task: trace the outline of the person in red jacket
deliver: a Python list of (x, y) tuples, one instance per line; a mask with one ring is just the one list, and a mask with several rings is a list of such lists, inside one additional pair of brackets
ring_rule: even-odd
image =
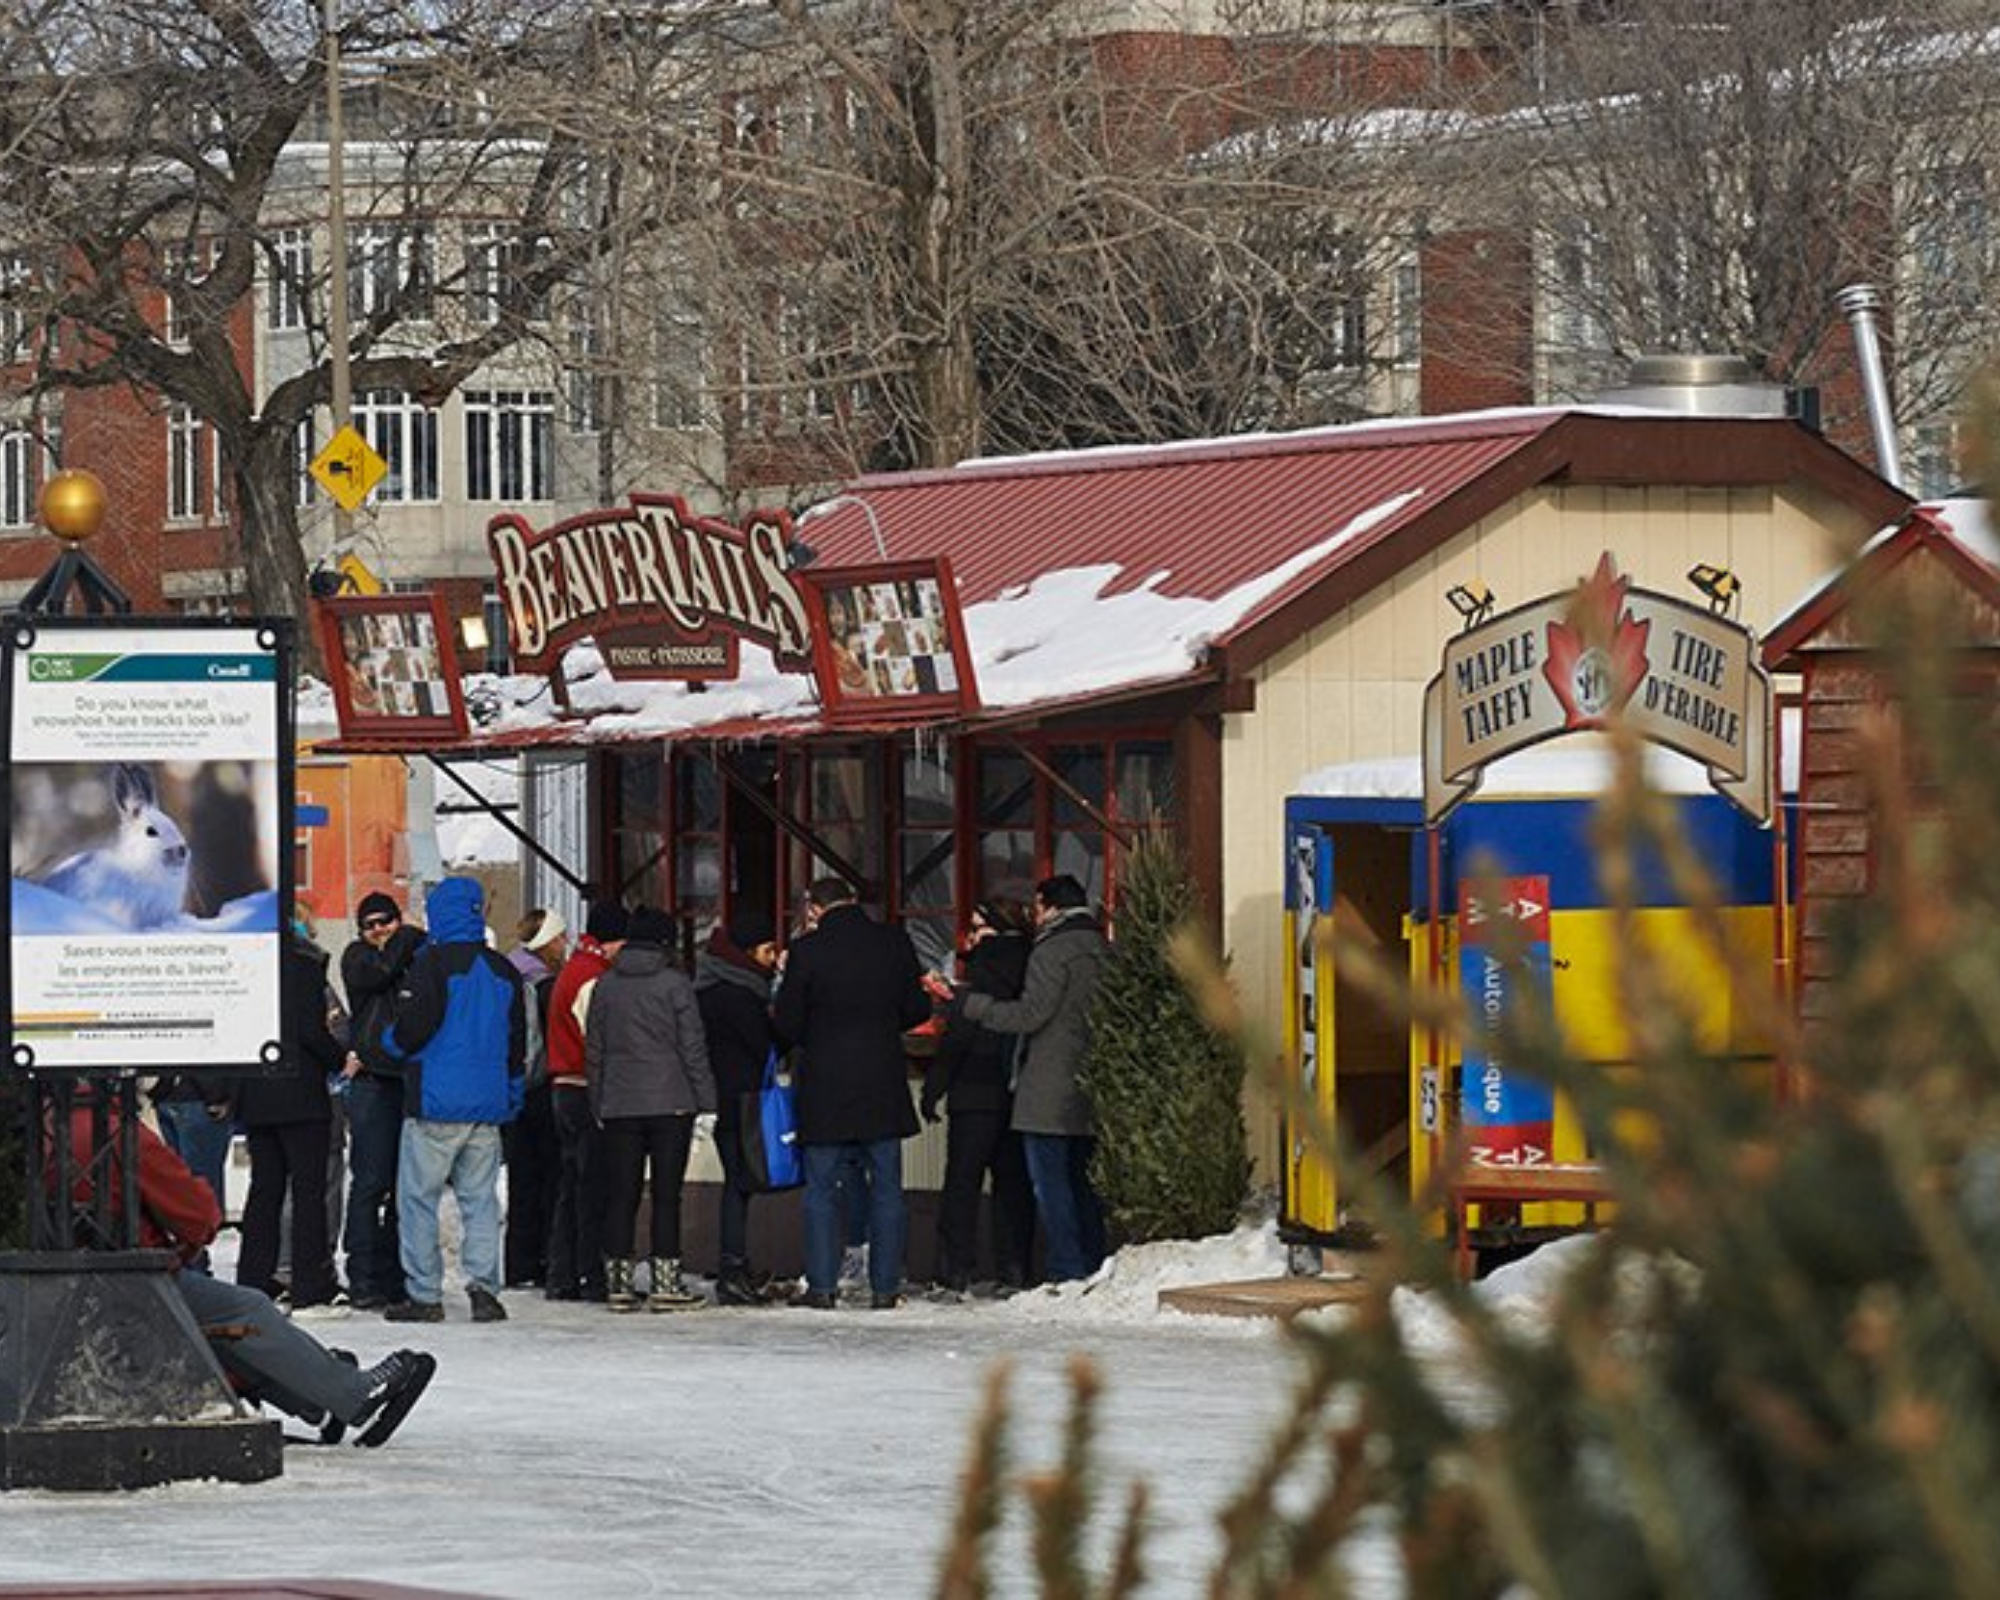
[(584, 1034), (590, 995), (624, 943), (628, 922), (627, 909), (617, 901), (602, 901), (590, 908), (584, 934), (552, 980), (545, 1026), (545, 1048), (559, 1151), (556, 1190), (548, 1244), (547, 1299), (603, 1302), (607, 1299), (603, 1233), (606, 1204), (606, 1173), (603, 1134), (589, 1103)]
[[(366, 1370), (340, 1358), (293, 1322), (260, 1290), (211, 1278), (188, 1265), (212, 1242), (222, 1222), (214, 1194), (161, 1139), (142, 1123), (138, 1130), (141, 1244), (173, 1252), (180, 1264), (172, 1275), (176, 1286), (227, 1375), (249, 1401), (268, 1404), (320, 1429), (323, 1442), (336, 1443), (353, 1427), (357, 1444), (372, 1447), (386, 1443), (424, 1392), (436, 1370), (436, 1358), (422, 1351), (398, 1350)], [(93, 1115), (87, 1104), (72, 1113), (71, 1136), (76, 1172), (71, 1191), (74, 1203), (87, 1206), (92, 1198)], [(107, 1138), (118, 1137), (118, 1120), (114, 1114)]]

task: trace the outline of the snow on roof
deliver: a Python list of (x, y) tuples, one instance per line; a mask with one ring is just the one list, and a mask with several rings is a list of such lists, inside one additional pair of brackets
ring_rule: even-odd
[[(1611, 788), (1615, 774), (1614, 754), (1606, 741), (1593, 734), (1575, 734), (1502, 758), (1488, 766), (1477, 796), (1481, 799), (1597, 795)], [(1292, 796), (1422, 802), (1424, 790), (1421, 758), (1415, 755), (1333, 764), (1298, 777), (1289, 791)], [(1698, 794), (1712, 791), (1708, 771), (1701, 763), (1663, 746), (1647, 745), (1641, 751), (1646, 786), (1664, 794)], [(1787, 707), (1780, 713), (1781, 785), (1785, 793), (1797, 792), (1801, 725), (1798, 709)]]
[[(1107, 563), (1051, 571), (962, 610), (981, 701), (989, 709), (1010, 709), (1181, 678), (1200, 665), (1209, 642), (1281, 588), (1423, 496), (1421, 487), (1400, 491), (1369, 507), (1283, 562), (1213, 598), (1162, 594), (1165, 571), (1150, 572), (1136, 586), (1109, 593), (1126, 574), (1121, 564)], [(591, 737), (636, 738), (670, 735), (748, 719), (777, 722), (814, 716), (818, 709), (809, 675), (777, 670), (768, 651), (747, 641), (741, 647), (739, 677), (698, 689), (686, 683), (618, 681), (608, 675), (594, 646), (571, 649), (565, 663), (572, 705), (590, 717)], [(481, 676), (468, 680), (474, 695), (497, 694), (500, 714), (484, 730), (494, 737), (553, 726), (559, 718), (544, 678)]]
[[(1921, 503), (1912, 510), (1925, 515), (1931, 526), (1985, 565), (2000, 571), (2000, 531), (1996, 531), (1989, 501), (1978, 498), (1947, 497)], [(1821, 578), (1779, 612), (1766, 637), (1776, 636), (1804, 611), (1842, 582), (1855, 565), (1896, 536), (1907, 525), (1907, 515), (1881, 528), (1864, 543), (1849, 562)]]

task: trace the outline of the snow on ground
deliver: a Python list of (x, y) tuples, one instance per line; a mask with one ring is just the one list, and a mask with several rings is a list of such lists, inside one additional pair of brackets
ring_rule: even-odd
[[(1101, 1549), (1134, 1478), (1151, 1487), (1150, 1596), (1198, 1596), (1219, 1543), (1214, 1514), (1244, 1482), (1291, 1393), (1294, 1360), (1272, 1321), (1185, 1316), (1156, 1307), (1161, 1287), (1280, 1275), (1285, 1253), (1269, 1223), (1209, 1240), (1127, 1248), (1093, 1282), (993, 1301), (815, 1312), (784, 1307), (628, 1316), (509, 1292), (507, 1325), (473, 1326), (454, 1280), (445, 1326), (399, 1327), (365, 1315), (311, 1325), (319, 1336), (372, 1360), (403, 1343), (433, 1350), (441, 1366), (432, 1390), (386, 1449), (290, 1448), (283, 1478), (262, 1485), (182, 1484), (117, 1496), (21, 1492), (0, 1496), (0, 1582), (312, 1577), (401, 1582), (490, 1596), (914, 1596), (931, 1592), (955, 1504), (955, 1485), (991, 1371), (1006, 1363), (1014, 1406), (1013, 1471), (1032, 1472), (1057, 1460), (1074, 1354), (1100, 1366)], [(1001, 1534), (998, 1593), (1034, 1594), (1018, 1504)], [(1356, 1594), (1401, 1594), (1386, 1536), (1355, 1554)], [(1491, 1281), (1531, 1312), (1560, 1275), (1530, 1260)]]
[[(446, 1326), (405, 1328), (360, 1315), (312, 1327), (370, 1360), (405, 1342), (435, 1351), (441, 1370), (431, 1392), (386, 1449), (288, 1449), (284, 1478), (262, 1485), (181, 1484), (127, 1495), (0, 1495), (0, 1581), (317, 1576), (414, 1583), (496, 1596), (903, 1596), (930, 1592), (952, 1513), (954, 1487), (990, 1370), (1004, 1360), (1013, 1370), (1018, 1470), (1052, 1463), (1059, 1449), (1071, 1354), (1088, 1354), (1107, 1375), (1100, 1413), (1110, 1508), (1135, 1475), (1153, 1486), (1155, 1595), (1196, 1594), (1217, 1542), (1212, 1514), (1243, 1478), (1287, 1396), (1290, 1359), (1271, 1325), (1158, 1312), (1153, 1299), (1162, 1285), (1282, 1271), (1282, 1252), (1268, 1226), (1193, 1245), (1127, 1251), (1091, 1286), (946, 1306), (914, 1301), (891, 1313), (774, 1308), (624, 1316), (510, 1292), (510, 1323), (475, 1327), (454, 1287)], [(1015, 1570), (1002, 1593), (1032, 1592), (1019, 1570), (1025, 1532), (1007, 1529)]]

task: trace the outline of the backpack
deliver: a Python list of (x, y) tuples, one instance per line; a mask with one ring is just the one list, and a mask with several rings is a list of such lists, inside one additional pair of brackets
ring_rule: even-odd
[(549, 1082), (545, 1015), (553, 983), (552, 977), (531, 986), (524, 985), (523, 1006), (525, 1023), (524, 1086), (526, 1090), (539, 1089)]

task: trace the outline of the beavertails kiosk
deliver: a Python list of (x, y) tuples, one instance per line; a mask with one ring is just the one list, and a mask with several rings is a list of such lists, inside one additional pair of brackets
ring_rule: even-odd
[[(1441, 1223), (1453, 1231), (1468, 1273), (1474, 1247), (1521, 1242), (1591, 1221), (1604, 1187), (1574, 1110), (1546, 1083), (1513, 1064), (1503, 1043), (1510, 1011), (1529, 1002), (1551, 1017), (1573, 1059), (1627, 1071), (1635, 1054), (1619, 1008), (1620, 965), (1638, 959), (1668, 964), (1677, 991), (1699, 996), (1702, 1046), (1714, 1060), (1768, 1066), (1769, 1047), (1736, 999), (1725, 969), (1768, 969), (1780, 947), (1774, 859), (1772, 694), (1752, 632), (1725, 615), (1730, 591), (1706, 608), (1632, 587), (1607, 553), (1582, 585), (1492, 618), (1474, 601), (1426, 693), (1420, 786), (1415, 761), (1356, 764), (1323, 772), (1286, 804), (1289, 1035), (1306, 1098), (1353, 1139), (1364, 1167), (1402, 1181), (1414, 1197), (1443, 1197)], [(1617, 917), (1589, 834), (1613, 762), (1603, 740), (1552, 743), (1616, 724), (1647, 743), (1648, 782), (1670, 792), (1682, 834), (1722, 890), (1726, 956), (1692, 933), (1679, 888), (1655, 862), (1642, 861), (1630, 924)], [(1408, 968), (1416, 991), (1457, 995), (1459, 1028), (1392, 1024), (1355, 989), (1327, 932), (1330, 919)], [(1285, 1225), (1294, 1243), (1341, 1243), (1353, 1235), (1338, 1176), (1298, 1118), (1285, 1130)]]

